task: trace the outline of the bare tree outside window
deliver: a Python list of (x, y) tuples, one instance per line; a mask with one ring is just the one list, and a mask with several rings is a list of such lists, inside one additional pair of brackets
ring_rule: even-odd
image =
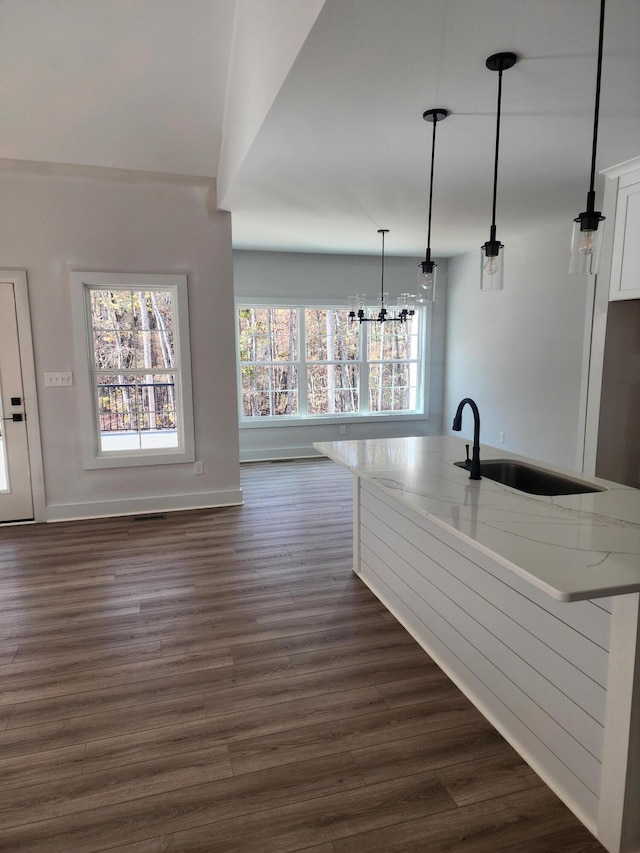
[(104, 289), (90, 288), (89, 302), (94, 364), (94, 377), (101, 445), (101, 450), (175, 447), (177, 443), (176, 376), (173, 334), (173, 303), (171, 290), (143, 290), (124, 288)]
[(306, 356), (308, 384), (307, 391), (308, 413), (313, 414), (328, 414), (357, 413), (359, 409), (360, 360), (358, 328), (349, 321), (346, 311), (322, 308), (305, 309)]
[(247, 306), (237, 309), (242, 418), (253, 418), (358, 415), (370, 413), (412, 413), (420, 411), (421, 397), (419, 384), (421, 375), (420, 315), (416, 314), (408, 323), (360, 324), (349, 322), (347, 310), (326, 307), (284, 308)]
[(243, 308), (238, 311), (239, 353), (241, 366), (243, 414), (248, 417), (296, 415), (298, 398), (297, 317), (296, 309), (254, 308)]
[(415, 409), (416, 401), (415, 368), (418, 354), (418, 332), (414, 318), (408, 322), (403, 324), (397, 323), (371, 324), (369, 335), (369, 358), (370, 364), (369, 391), (369, 411), (382, 412), (394, 412)]

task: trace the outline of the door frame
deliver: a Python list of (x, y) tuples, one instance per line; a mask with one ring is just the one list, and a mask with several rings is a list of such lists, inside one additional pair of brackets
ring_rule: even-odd
[(24, 398), (33, 502), (34, 522), (46, 522), (46, 509), (42, 452), (39, 421), (36, 378), (27, 281), (27, 274), (25, 270), (12, 270), (0, 269), (0, 281), (13, 284), (14, 291)]

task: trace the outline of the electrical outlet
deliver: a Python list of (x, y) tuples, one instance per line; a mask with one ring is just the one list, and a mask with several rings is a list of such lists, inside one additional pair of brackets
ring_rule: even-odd
[(204, 474), (204, 462), (202, 461), (195, 461), (194, 464), (194, 474), (196, 475), (200, 475)]
[(345, 424), (339, 426), (339, 434), (341, 435), (345, 435), (347, 431), (347, 428)]
[(54, 387), (73, 386), (73, 374), (70, 372), (45, 372), (44, 377), (46, 387)]
[(505, 433), (503, 432), (499, 432), (499, 442), (500, 444), (504, 444), (505, 442)]

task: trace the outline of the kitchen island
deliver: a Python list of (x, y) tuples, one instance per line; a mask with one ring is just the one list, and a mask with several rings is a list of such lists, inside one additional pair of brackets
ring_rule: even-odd
[[(354, 570), (439, 665), (612, 853), (640, 850), (640, 691), (636, 674), (640, 632), (640, 491), (525, 460), (603, 490), (555, 497), (527, 494), (488, 479), (470, 480), (468, 471), (453, 464), (465, 458), (465, 440), (448, 436), (322, 443), (315, 447), (354, 473)], [(523, 459), (493, 448), (481, 447), (482, 459)]]

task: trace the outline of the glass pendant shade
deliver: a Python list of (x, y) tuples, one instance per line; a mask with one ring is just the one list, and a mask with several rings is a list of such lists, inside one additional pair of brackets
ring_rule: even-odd
[(493, 244), (490, 242), (483, 245), (481, 249), (481, 291), (502, 290), (503, 288), (504, 253), (502, 244)]
[(433, 262), (424, 261), (419, 266), (418, 290), (417, 299), (420, 304), (436, 301), (436, 273), (437, 265)]
[(416, 295), (408, 293), (402, 293), (397, 298), (397, 309), (399, 313), (406, 312), (407, 314), (415, 312)]
[(598, 222), (593, 223), (596, 227), (588, 228), (583, 228), (583, 221), (579, 217), (574, 221), (571, 245), (571, 254), (569, 274), (597, 274), (599, 267), (600, 251), (602, 242), (603, 226), (598, 227)]

